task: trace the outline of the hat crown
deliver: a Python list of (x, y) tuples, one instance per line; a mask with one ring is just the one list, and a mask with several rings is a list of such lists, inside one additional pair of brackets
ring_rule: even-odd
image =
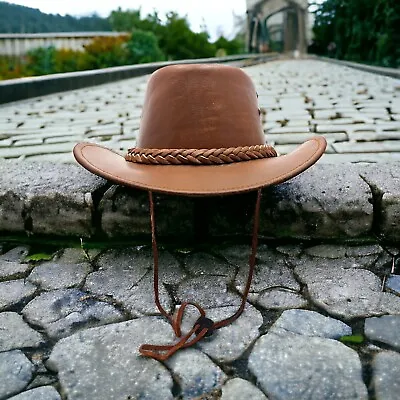
[(259, 115), (256, 91), (250, 78), (239, 68), (217, 65), (173, 65), (161, 69), (152, 74), (148, 84), (143, 109), (139, 136), (137, 142), (137, 147), (146, 148), (178, 148), (195, 149), (232, 147), (257, 145), (266, 143)]

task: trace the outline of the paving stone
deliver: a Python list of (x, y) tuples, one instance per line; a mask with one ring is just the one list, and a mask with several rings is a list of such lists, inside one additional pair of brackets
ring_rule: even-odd
[[(130, 312), (132, 316), (153, 315), (159, 313), (154, 301), (153, 274), (149, 273), (141, 280), (135, 284), (126, 279), (127, 274), (124, 274), (125, 280), (120, 277), (115, 275), (115, 270), (110, 273), (106, 272), (104, 274), (98, 273), (94, 273), (89, 276), (85, 285), (86, 290), (99, 295), (105, 294), (111, 297), (122, 305), (123, 309)], [(159, 290), (160, 300), (162, 307), (168, 311), (173, 309), (173, 302), (171, 297), (163, 284), (159, 284)], [(105, 285), (103, 284), (110, 278), (110, 283)]]
[[(339, 267), (344, 269), (353, 268), (360, 268), (372, 270), (374, 272), (380, 272), (379, 265), (379, 259), (383, 253), (377, 254), (354, 256), (347, 256), (339, 258), (340, 254), (345, 254), (348, 249), (345, 244), (341, 250), (331, 249), (330, 254), (329, 251), (326, 258), (319, 256), (312, 256), (305, 254), (298, 257), (291, 257), (288, 259), (288, 263), (299, 268), (306, 269), (308, 266), (312, 268), (316, 266), (327, 269), (335, 269)], [(336, 255), (338, 258), (330, 258)], [(350, 254), (354, 254), (352, 249)]]
[(222, 393), (221, 400), (241, 400), (245, 399), (258, 400), (267, 400), (267, 398), (262, 391), (249, 382), (243, 379), (239, 378), (235, 378), (228, 381), (222, 388)]
[(267, 236), (280, 237), (317, 238), (332, 238), (355, 237), (368, 235), (372, 228), (373, 210), (372, 205), (369, 201), (371, 195), (369, 187), (360, 177), (357, 168), (349, 165), (339, 171), (334, 165), (318, 164), (290, 181), (277, 186), (264, 189), (264, 202), (260, 218), (260, 233)]
[[(254, 294), (273, 287), (280, 287), (290, 289), (297, 291), (300, 290), (300, 285), (296, 280), (291, 269), (286, 264), (284, 256), (271, 250), (260, 248), (257, 254), (258, 260), (256, 264), (250, 291)], [(248, 265), (243, 265), (236, 276), (235, 283), (236, 288), (241, 292), (243, 291), (245, 287), (249, 269)]]
[(38, 162), (36, 161), (45, 162), (53, 162), (69, 164), (76, 164), (76, 161), (74, 157), (72, 152), (68, 152), (66, 153), (50, 154), (34, 156), (27, 156), (24, 160), (24, 162)]
[(61, 400), (61, 397), (54, 387), (50, 386), (44, 386), (46, 387), (41, 387), (29, 390), (12, 397), (8, 400)]
[(53, 290), (80, 286), (84, 281), (86, 277), (91, 270), (90, 264), (86, 263), (74, 264), (67, 264), (48, 262), (50, 263), (44, 263), (35, 267), (30, 274), (28, 278), (29, 281), (44, 290)]
[(86, 293), (76, 289), (64, 289), (43, 293), (31, 301), (22, 311), (23, 315), (30, 323), (43, 328), (50, 337), (56, 339), (70, 335), (78, 330), (94, 326), (102, 325), (122, 320), (124, 315), (114, 307), (109, 304), (95, 299)]
[(18, 280), (0, 282), (0, 311), (6, 310), (26, 301), (34, 295), (37, 289), (35, 286), (28, 282), (26, 282), (22, 279)]
[[(240, 244), (233, 245), (235, 246), (230, 245), (223, 247), (218, 246), (214, 251), (227, 260), (233, 267), (246, 266), (248, 267), (249, 259), (251, 252), (251, 248), (250, 244), (246, 245)], [(259, 245), (257, 251), (259, 251), (262, 245)]]
[(399, 372), (400, 368), (400, 354), (393, 352), (385, 351), (377, 353), (374, 357), (372, 365), (373, 371), (373, 379), (372, 379), (375, 392), (375, 396), (376, 400), (397, 400), (400, 390), (400, 376)]
[(283, 134), (308, 133), (310, 132), (310, 128), (307, 126), (303, 127), (282, 127), (270, 129), (268, 132), (268, 134)]
[(27, 264), (23, 264), (19, 262), (12, 262), (4, 261), (0, 260), (0, 280), (13, 279), (15, 279), (23, 277), (32, 267), (31, 265)]
[[(305, 299), (299, 294), (290, 290), (284, 289), (272, 289), (264, 292), (259, 295), (255, 300), (258, 305), (264, 308), (271, 310), (277, 310), (307, 307), (307, 300)], [(254, 301), (254, 297), (252, 297), (252, 301)]]
[(340, 154), (336, 153), (334, 154), (329, 154), (325, 153), (323, 157), (320, 159), (319, 164), (326, 164), (341, 165), (349, 163), (368, 164), (399, 162), (400, 160), (400, 153), (383, 153), (344, 153)]
[(400, 275), (391, 275), (388, 279), (386, 285), (387, 288), (399, 295), (400, 295)]
[(20, 144), (20, 146), (14, 147), (4, 148), (0, 148), (0, 157), (8, 159), (17, 158), (21, 156), (35, 155), (39, 155), (49, 153), (63, 153), (73, 149), (71, 149), (71, 143), (61, 143), (57, 144), (52, 144), (28, 145), (24, 146)]
[(13, 143), (13, 146), (17, 147), (24, 146), (35, 146), (40, 145), (44, 142), (43, 141), (42, 139), (24, 139), (22, 140), (18, 140)]
[(352, 329), (347, 325), (341, 321), (328, 317), (326, 317), (316, 312), (307, 310), (294, 309), (284, 311), (278, 319), (272, 326), (268, 332), (283, 335), (286, 333), (293, 333), (305, 336), (329, 338), (330, 339), (338, 339), (343, 336), (352, 334)]
[(179, 382), (182, 390), (182, 399), (192, 399), (196, 398), (220, 388), (226, 380), (227, 378), (223, 371), (204, 354), (197, 350), (193, 349), (186, 349), (185, 351), (179, 352), (165, 362)]
[(266, 395), (272, 398), (285, 399), (368, 399), (367, 390), (362, 380), (361, 363), (355, 351), (334, 340), (316, 337), (308, 337), (292, 334), (277, 335), (273, 333), (268, 333), (257, 341), (249, 358), (249, 367)]
[[(205, 353), (218, 363), (229, 362), (239, 359), (259, 335), (259, 329), (263, 322), (262, 314), (251, 306), (247, 304), (241, 316), (231, 324), (215, 331), (209, 338), (205, 338), (196, 345)], [(215, 321), (219, 321), (231, 316), (237, 311), (238, 307), (209, 308), (206, 312), (207, 317)], [(197, 314), (189, 328), (189, 330), (192, 326), (198, 316)]]
[(19, 314), (12, 312), (2, 312), (0, 315), (0, 326), (2, 327), (0, 330), (0, 352), (21, 348), (37, 347), (44, 342), (42, 335), (34, 330), (27, 324), (23, 320)]
[(400, 152), (400, 143), (395, 141), (387, 140), (389, 141), (370, 142), (354, 143), (346, 142), (338, 143), (334, 143), (333, 146), (336, 152), (341, 153), (361, 153), (366, 152), (364, 153), (377, 152)]
[[(12, 161), (0, 161), (0, 228), (4, 231), (26, 231), (38, 234), (67, 235), (85, 234), (89, 236), (92, 231), (92, 202), (87, 203), (87, 199), (91, 197), (93, 192), (103, 186), (105, 181), (74, 165), (59, 165), (52, 163), (28, 163)], [(20, 220), (15, 215), (17, 210), (20, 214)], [(43, 210), (46, 210), (46, 218), (43, 217)], [(11, 223), (17, 224), (14, 228), (10, 227)]]
[[(131, 248), (121, 250), (111, 250), (100, 256), (97, 262), (100, 267), (99, 270), (88, 275), (84, 288), (90, 292), (100, 295), (107, 295), (111, 296), (120, 303), (135, 316), (158, 313), (154, 300), (153, 281), (153, 261), (151, 253), (149, 249), (139, 250)], [(159, 277), (160, 281), (166, 284), (174, 285), (180, 282), (185, 276), (176, 259), (169, 252), (161, 251), (159, 254), (159, 268), (160, 272)], [(164, 284), (159, 284), (161, 304), (169, 310), (172, 306), (172, 299), (166, 290)]]
[(374, 201), (376, 208), (376, 228), (386, 239), (395, 240), (400, 236), (400, 225), (398, 221), (400, 221), (400, 163), (393, 163), (392, 165), (384, 164), (372, 167), (367, 167), (362, 170), (361, 175), (370, 186), (374, 197)]
[(20, 350), (15, 350), (8, 352), (0, 352), (0, 398), (5, 399), (14, 394), (16, 394), (24, 389), (28, 384), (32, 377), (34, 370), (34, 366)]
[(193, 278), (189, 278), (183, 281), (178, 287), (177, 294), (178, 299), (182, 302), (194, 302), (199, 304), (204, 308), (224, 307), (231, 306), (238, 306), (240, 303), (240, 297), (236, 294), (228, 290), (228, 287), (226, 277), (215, 276), (211, 280), (209, 276), (201, 276)]
[(302, 245), (300, 244), (290, 244), (286, 245), (281, 245), (275, 248), (277, 252), (290, 256), (299, 256), (303, 251)]
[(327, 258), (332, 259), (338, 259), (346, 257), (358, 257), (374, 255), (380, 255), (383, 251), (382, 247), (378, 245), (358, 246), (336, 245), (332, 245), (325, 244), (306, 248), (305, 253), (315, 257)]
[(48, 361), (48, 367), (58, 372), (61, 386), (69, 400), (86, 399), (94, 399), (101, 400), (137, 398), (172, 400), (173, 396), (171, 392), (173, 383), (170, 373), (162, 364), (150, 358), (139, 356), (138, 349), (142, 343), (162, 344), (174, 342), (173, 332), (170, 325), (161, 319), (154, 317), (147, 317), (138, 319), (85, 330), (65, 339), (60, 340), (55, 346)]
[(400, 315), (385, 315), (380, 317), (368, 318), (365, 321), (365, 334), (370, 340), (379, 342), (390, 346), (395, 349), (400, 351), (400, 339), (399, 335), (400, 325)]
[[(274, 145), (278, 145), (297, 144), (301, 144), (306, 141), (314, 137), (315, 133), (311, 132), (309, 133), (296, 133), (286, 134), (288, 133), (282, 134), (278, 133), (272, 134), (268, 133), (266, 136), (267, 142)], [(331, 143), (347, 140), (347, 137), (345, 133), (339, 133), (327, 133), (323, 135), (329, 144)]]
[(338, 266), (334, 269), (328, 269), (325, 267), (303, 265), (295, 268), (295, 272), (298, 277), (307, 287), (311, 301), (331, 314), (337, 316), (347, 319), (358, 317), (368, 317), (390, 313), (400, 313), (400, 298), (392, 294), (381, 292), (381, 283), (379, 278), (371, 272), (363, 269), (353, 268), (345, 268)]
[(27, 246), (16, 246), (10, 250), (0, 256), (0, 260), (4, 261), (13, 262), (21, 262), (25, 259), (29, 252), (29, 247)]
[(92, 248), (86, 249), (84, 243), (83, 245), (84, 249), (80, 248), (69, 248), (63, 249), (61, 253), (57, 253), (53, 259), (53, 261), (63, 264), (87, 263), (89, 260), (92, 261), (101, 253), (101, 250)]
[(226, 262), (206, 253), (201, 252), (190, 254), (185, 260), (185, 264), (187, 271), (196, 276), (207, 275), (222, 276), (226, 276), (232, 279), (236, 272), (234, 268)]

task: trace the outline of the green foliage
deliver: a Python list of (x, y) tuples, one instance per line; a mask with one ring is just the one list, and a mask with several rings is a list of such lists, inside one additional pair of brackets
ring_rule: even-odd
[(357, 335), (346, 335), (339, 338), (341, 339), (339, 339), (342, 343), (353, 344), (362, 344), (364, 341), (364, 336), (360, 334), (355, 334)]
[(158, 45), (158, 41), (156, 36), (152, 32), (148, 31), (148, 32), (142, 30), (137, 29), (133, 33), (130, 39), (127, 44), (128, 56), (128, 60), (133, 64), (160, 61), (164, 60), (164, 55)]
[(32, 50), (28, 53), (28, 68), (32, 73), (32, 75), (41, 75), (50, 74), (55, 71), (55, 67), (56, 49), (53, 47), (49, 47), (47, 48), (39, 48)]
[(315, 23), (314, 28), (315, 42), (310, 50), (316, 53), (342, 59), (379, 65), (396, 68), (400, 66), (400, 2), (396, 0), (378, 0), (374, 1), (356, 0), (325, 0), (318, 8), (315, 13)]
[(222, 36), (218, 38), (218, 39), (214, 44), (218, 50), (220, 49), (224, 49), (226, 53), (226, 55), (230, 55), (241, 54), (244, 52), (244, 42), (241, 41), (237, 39), (229, 40), (227, 39), (223, 36)]
[(89, 44), (85, 46), (85, 52), (82, 64), (84, 69), (94, 69), (125, 65), (128, 63), (128, 52), (126, 46), (129, 36), (125, 35), (114, 37), (98, 37), (93, 40)]
[[(119, 8), (111, 13), (107, 19), (105, 27), (97, 30), (105, 30), (109, 27), (116, 31), (132, 33), (114, 37), (97, 37), (85, 47), (84, 51), (76, 51), (65, 49), (58, 50), (53, 47), (34, 49), (23, 59), (19, 60), (0, 58), (0, 79), (9, 79), (23, 76), (40, 75), (110, 67), (131, 64), (169, 60), (189, 59), (214, 57), (216, 55), (228, 55), (241, 53), (244, 48), (244, 39), (229, 40), (222, 36), (214, 43), (210, 43), (208, 33), (204, 31), (198, 33), (192, 31), (186, 17), (180, 17), (176, 12), (168, 12), (163, 23), (156, 12), (142, 19), (140, 9), (123, 11)], [(35, 32), (35, 28), (25, 23), (29, 15), (33, 20), (43, 33), (47, 30), (40, 21), (51, 21), (46, 17), (54, 17), (59, 23), (59, 29), (50, 28), (53, 32), (62, 30), (67, 31), (76, 25), (80, 31), (91, 30), (96, 30), (96, 24), (101, 18), (94, 16), (77, 19), (70, 16), (63, 17), (44, 14), (38, 10), (4, 3), (0, 1), (0, 22), (3, 17), (1, 13), (2, 7), (6, 10), (10, 19), (13, 15), (17, 20), (18, 31), (14, 26), (10, 28), (14, 32), (19, 32), (22, 25), (24, 31)], [(86, 24), (84, 28), (80, 26), (81, 22)], [(386, 42), (382, 39), (382, 49)]]
[(52, 259), (53, 258), (53, 254), (43, 253), (36, 253), (31, 255), (30, 255), (25, 258), (25, 261), (29, 262), (32, 261), (34, 262), (39, 261), (48, 261)]
[(21, 59), (16, 59), (15, 57), (5, 56), (0, 56), (0, 80), (15, 79), (24, 76), (28, 76), (32, 74), (27, 70), (25, 60)]
[(161, 31), (161, 35), (159, 38), (160, 47), (168, 59), (174, 60), (210, 57), (214, 57), (216, 50), (215, 45), (208, 41), (209, 37), (207, 32), (196, 33), (191, 31), (187, 17), (180, 17), (176, 12), (169, 12), (166, 16), (167, 20)]

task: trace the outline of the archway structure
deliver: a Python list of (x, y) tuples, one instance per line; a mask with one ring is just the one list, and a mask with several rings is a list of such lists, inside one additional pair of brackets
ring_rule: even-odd
[(307, 48), (307, 39), (306, 34), (308, 26), (308, 0), (246, 0), (247, 10), (247, 45), (249, 52), (253, 52), (257, 53), (272, 50), (276, 50), (286, 52), (292, 52), (305, 53)]

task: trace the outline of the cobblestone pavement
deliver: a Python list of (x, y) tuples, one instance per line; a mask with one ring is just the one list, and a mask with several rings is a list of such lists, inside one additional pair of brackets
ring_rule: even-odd
[[(90, 400), (167, 399), (362, 399), (397, 400), (400, 387), (400, 258), (398, 249), (382, 247), (378, 244), (344, 246), (264, 243), (259, 246), (256, 270), (246, 311), (235, 323), (218, 331), (192, 348), (180, 351), (165, 363), (141, 357), (137, 348), (143, 343), (169, 343), (174, 340), (171, 327), (157, 313), (152, 296), (152, 258), (149, 246), (100, 249), (66, 248), (53, 252), (2, 243), (0, 260), (0, 399), (27, 400), (86, 399)], [(171, 310), (185, 300), (197, 301), (205, 307), (209, 317), (218, 320), (232, 314), (237, 308), (247, 272), (248, 246), (225, 243), (203, 249), (163, 248), (160, 253), (162, 304)], [(189, 313), (188, 320), (198, 317)]]
[[(400, 160), (400, 81), (317, 60), (289, 60), (272, 62), (244, 68), (253, 79), (259, 94), (259, 102), (263, 112), (263, 122), (268, 142), (275, 145), (281, 155), (289, 152), (299, 143), (316, 134), (322, 134), (327, 138), (329, 145), (326, 154), (321, 161), (329, 163), (356, 162), (383, 162), (391, 160)], [(144, 93), (148, 77), (141, 77), (95, 87), (57, 94), (0, 106), (0, 157), (73, 162), (71, 149), (75, 142), (84, 140), (98, 142), (123, 153), (135, 143), (131, 140), (137, 135)]]
[[(397, 400), (400, 389), (400, 276), (398, 167), (396, 163), (373, 165), (339, 167), (319, 164), (308, 172), (270, 192), (271, 198), (261, 219), (261, 234), (267, 237), (283, 235), (280, 242), (266, 241), (259, 247), (256, 270), (245, 312), (238, 320), (191, 348), (179, 352), (165, 363), (139, 357), (138, 348), (142, 343), (172, 343), (174, 339), (171, 327), (158, 314), (153, 301), (151, 252), (147, 242), (136, 247), (47, 249), (44, 244), (28, 246), (0, 242), (0, 400), (73, 400), (194, 399), (215, 400), (270, 399), (295, 400), (356, 399)], [(400, 161), (399, 81), (313, 60), (273, 62), (246, 68), (256, 83), (267, 138), (283, 154), (316, 133), (325, 135), (330, 145), (322, 163)], [(148, 232), (148, 210), (143, 204), (144, 194), (119, 190), (75, 165), (33, 164), (2, 161), (0, 171), (0, 228), (7, 232), (74, 236), (92, 232), (92, 222), (109, 237)], [(138, 128), (147, 76), (116, 83), (0, 106), (0, 157), (72, 162), (71, 150), (75, 141), (92, 140), (125, 153)], [(172, 311), (186, 300), (197, 301), (207, 309), (207, 315), (216, 321), (232, 314), (238, 306), (247, 270), (249, 247), (236, 242), (191, 249), (167, 245), (160, 250), (161, 290), (163, 305)], [(191, 207), (173, 199), (160, 205), (164, 219), (160, 224), (160, 233), (171, 232), (171, 221), (184, 221), (174, 226), (180, 235), (187, 231)], [(218, 214), (214, 222), (234, 235), (239, 228), (220, 211), (224, 206), (216, 204), (209, 211)], [(344, 237), (352, 239), (352, 244), (320, 244), (325, 241)], [(376, 236), (397, 244), (391, 247), (381, 242), (359, 244)], [(189, 313), (185, 326), (197, 316)], [(285, 239), (284, 233), (292, 232), (292, 240)]]

